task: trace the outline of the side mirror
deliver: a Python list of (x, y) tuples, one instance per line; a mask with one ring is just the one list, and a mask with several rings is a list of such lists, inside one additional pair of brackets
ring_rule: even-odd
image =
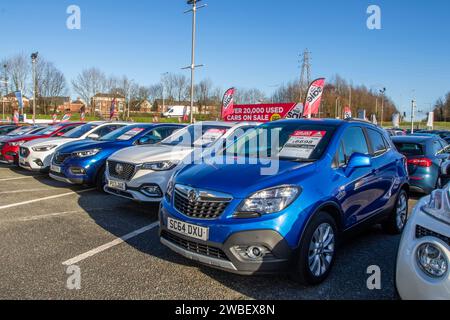
[(86, 138), (94, 140), (97, 140), (101, 137), (98, 135), (99, 134), (93, 133), (91, 134)]
[(138, 145), (146, 145), (159, 143), (161, 140), (160, 138), (153, 136), (145, 136), (147, 137), (143, 137), (138, 140)]
[(358, 153), (354, 153), (350, 158), (350, 159), (346, 168), (345, 173), (349, 177), (356, 169), (363, 168), (371, 167), (372, 165), (372, 161), (370, 156), (364, 154)]

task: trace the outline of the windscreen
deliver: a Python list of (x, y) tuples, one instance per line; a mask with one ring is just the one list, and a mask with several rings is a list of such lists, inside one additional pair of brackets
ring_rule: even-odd
[(99, 125), (93, 124), (87, 124), (80, 126), (68, 132), (61, 137), (67, 138), (71, 138), (75, 139), (80, 138), (88, 132), (97, 127)]

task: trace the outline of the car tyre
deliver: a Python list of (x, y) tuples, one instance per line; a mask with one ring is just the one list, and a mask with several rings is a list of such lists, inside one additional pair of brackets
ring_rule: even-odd
[(409, 198), (407, 193), (405, 190), (401, 190), (396, 200), (396, 204), (390, 215), (386, 221), (382, 225), (385, 232), (389, 234), (396, 235), (401, 234), (406, 225), (408, 218), (408, 204)]
[(317, 285), (323, 282), (328, 276), (333, 266), (335, 258), (338, 238), (338, 230), (336, 222), (331, 215), (326, 212), (318, 212), (308, 224), (305, 230), (300, 244), (298, 256), (294, 269), (291, 275), (294, 280), (300, 284), (305, 285)]
[(105, 171), (105, 166), (103, 166), (99, 171), (96, 178), (96, 189), (100, 192), (104, 192), (104, 188), (106, 184)]

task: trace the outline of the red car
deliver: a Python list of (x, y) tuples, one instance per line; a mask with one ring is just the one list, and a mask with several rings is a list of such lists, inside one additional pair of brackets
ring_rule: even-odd
[(78, 126), (79, 126), (85, 123), (62, 123), (51, 126), (30, 131), (30, 134), (22, 135), (18, 135), (4, 136), (0, 141), (0, 163), (11, 164), (18, 164), (20, 146), (25, 143), (32, 140), (44, 138), (57, 137), (61, 136)]

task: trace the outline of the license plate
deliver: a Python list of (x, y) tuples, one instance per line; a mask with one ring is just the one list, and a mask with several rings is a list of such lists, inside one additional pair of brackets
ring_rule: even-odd
[(61, 173), (62, 170), (60, 169), (62, 168), (54, 165), (51, 165), (51, 171), (57, 173)]
[(126, 184), (123, 182), (118, 181), (108, 180), (108, 187), (109, 187), (113, 189), (124, 191), (126, 190)]
[(168, 218), (168, 229), (171, 231), (196, 239), (204, 241), (208, 241), (209, 237), (209, 228), (202, 227), (194, 225), (180, 221), (170, 218)]

